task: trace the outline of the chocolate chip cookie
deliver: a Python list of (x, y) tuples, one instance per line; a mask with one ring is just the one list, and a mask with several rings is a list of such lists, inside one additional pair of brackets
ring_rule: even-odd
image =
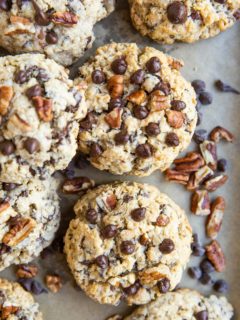
[(0, 183), (0, 190), (0, 271), (13, 264), (27, 263), (39, 255), (42, 250), (50, 244), (54, 237), (55, 233), (58, 228), (60, 219), (60, 213), (58, 197), (56, 193), (57, 184), (55, 180), (51, 178), (45, 181), (34, 180), (23, 185), (17, 185), (13, 183)]
[(0, 67), (1, 71), (0, 78), (0, 181), (4, 182), (23, 183), (35, 177), (46, 178), (55, 171), (66, 167), (75, 154), (77, 147), (78, 121), (86, 115), (86, 106), (84, 102), (84, 95), (80, 86), (73, 86), (72, 81), (68, 79), (68, 73), (64, 68), (52, 60), (46, 58), (40, 54), (24, 54), (17, 56), (7, 56), (0, 59)]
[(71, 222), (65, 238), (65, 249), (68, 263), (77, 283), (86, 293), (91, 298), (101, 303), (117, 305), (123, 300), (130, 304), (144, 304), (169, 291), (173, 290), (180, 281), (184, 269), (189, 259), (191, 251), (190, 246), (192, 238), (192, 231), (184, 212), (167, 196), (154, 187), (146, 184), (125, 182), (105, 185), (100, 186), (87, 192), (76, 204), (74, 208), (77, 217)]
[(93, 26), (100, 20), (109, 14), (114, 8), (114, 0), (93, 0), (65, 0), (61, 1), (47, 0), (40, 1), (38, 0), (33, 1), (15, 0), (0, 0), (0, 25), (1, 29), (0, 40), (0, 45), (12, 53), (33, 52), (39, 52), (45, 54), (59, 63), (65, 65), (70, 65), (80, 57), (91, 46), (94, 39)]
[(156, 301), (152, 302), (147, 305), (138, 308), (128, 317), (114, 316), (107, 319), (110, 320), (167, 320), (190, 320), (194, 319), (199, 320), (228, 320), (232, 319), (233, 313), (233, 307), (230, 305), (225, 297), (217, 297), (213, 295), (209, 297), (205, 297), (196, 291), (188, 289), (179, 289), (178, 291), (167, 293), (159, 297)]
[(158, 42), (163, 42), (169, 44), (171, 44), (176, 41), (181, 41), (190, 43), (202, 39), (206, 39), (215, 36), (233, 25), (236, 21), (240, 19), (240, 4), (239, 0), (186, 0), (182, 1), (162, 0), (155, 0), (151, 1), (145, 0), (130, 0), (132, 22), (135, 27), (142, 35), (147, 36)]
[(92, 165), (101, 170), (107, 170), (115, 174), (128, 174), (140, 176), (150, 175), (153, 171), (159, 169), (163, 171), (168, 168), (179, 153), (189, 145), (195, 128), (197, 119), (196, 104), (196, 97), (192, 86), (181, 75), (179, 70), (182, 66), (182, 62), (164, 54), (156, 49), (149, 47), (142, 49), (138, 48), (136, 44), (114, 43), (99, 48), (93, 58), (80, 68), (80, 78), (76, 80), (76, 83), (87, 87), (85, 94), (88, 113), (85, 119), (80, 122), (79, 147), (81, 151), (87, 155)]
[(32, 320), (43, 320), (42, 315), (39, 309), (39, 305), (34, 300), (31, 294), (25, 291), (18, 283), (14, 282), (10, 282), (4, 279), (0, 279), (0, 318), (6, 320), (25, 320), (23, 319)]

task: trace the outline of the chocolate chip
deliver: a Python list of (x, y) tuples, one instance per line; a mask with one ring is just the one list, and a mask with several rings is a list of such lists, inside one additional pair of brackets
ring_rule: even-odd
[(146, 119), (149, 114), (149, 109), (148, 111), (147, 107), (139, 105), (135, 105), (133, 108), (133, 112), (134, 116), (135, 117), (140, 120)]
[(199, 79), (192, 81), (192, 83), (191, 83), (196, 93), (196, 94), (200, 94), (201, 92), (205, 90), (206, 86), (205, 82), (201, 80), (197, 80)]
[(36, 24), (40, 25), (41, 26), (46, 26), (50, 24), (50, 20), (47, 14), (41, 10), (38, 10), (35, 16), (35, 20)]
[(176, 1), (167, 6), (167, 16), (169, 21), (174, 24), (182, 24), (186, 22), (188, 14), (187, 7), (184, 3), (179, 1)]
[(37, 68), (37, 73), (36, 77), (39, 81), (44, 82), (48, 81), (49, 80), (49, 76), (46, 70), (42, 68)]
[(125, 73), (127, 69), (127, 64), (125, 59), (123, 58), (119, 58), (115, 60), (114, 60), (111, 65), (111, 68), (114, 73), (117, 74), (121, 75), (125, 74)]
[(237, 94), (240, 94), (240, 91), (227, 84), (220, 80), (217, 80), (215, 83), (216, 88), (220, 91), (223, 92), (229, 92)]
[(7, 156), (12, 154), (15, 150), (15, 148), (14, 144), (10, 141), (4, 141), (0, 142), (0, 151), (2, 154)]
[(50, 44), (56, 44), (58, 41), (58, 37), (57, 33), (52, 30), (48, 31), (45, 38), (47, 43)]
[(146, 208), (145, 208), (141, 207), (143, 208), (138, 208), (131, 211), (131, 216), (134, 221), (139, 222), (143, 220), (145, 218)]
[(204, 311), (201, 311), (195, 314), (194, 316), (196, 319), (197, 320), (208, 320), (208, 311), (206, 310), (202, 310)]
[(91, 75), (93, 83), (97, 84), (101, 84), (105, 82), (106, 81), (106, 77), (103, 71), (99, 70), (95, 70), (91, 73), (93, 74)]
[(145, 75), (145, 71), (142, 69), (140, 69), (138, 70), (132, 74), (130, 78), (130, 82), (133, 84), (139, 85), (143, 83)]
[(229, 287), (226, 281), (221, 279), (219, 280), (218, 280), (214, 283), (213, 288), (216, 292), (221, 293), (226, 293), (229, 289)]
[(223, 158), (221, 159), (219, 159), (217, 163), (217, 169), (222, 172), (225, 172), (227, 168), (227, 160)]
[(84, 130), (91, 130), (93, 126), (93, 125), (97, 123), (97, 119), (96, 115), (92, 112), (89, 112), (83, 121), (80, 122), (80, 128), (82, 128)]
[(162, 279), (159, 281), (158, 281), (157, 285), (160, 293), (164, 293), (163, 294), (168, 292), (170, 288), (170, 282), (168, 278), (164, 278)]
[(200, 279), (202, 275), (202, 270), (198, 267), (189, 267), (188, 270), (188, 274), (191, 278), (196, 279)]
[(168, 254), (172, 252), (175, 248), (174, 242), (170, 239), (164, 239), (159, 246), (159, 250), (164, 254)]
[(159, 90), (163, 92), (164, 94), (164, 95), (168, 96), (170, 94), (171, 90), (170, 84), (169, 83), (160, 81), (155, 87), (154, 90)]
[(131, 285), (128, 287), (122, 288), (123, 291), (126, 295), (131, 296), (135, 295), (138, 291), (140, 289), (140, 285), (139, 281), (137, 281), (132, 285)]
[(3, 183), (2, 186), (3, 190), (8, 191), (8, 192), (13, 190), (17, 188), (19, 185), (14, 183)]
[(206, 91), (204, 91), (200, 93), (199, 97), (199, 101), (204, 105), (208, 105), (212, 103), (213, 99), (212, 95), (210, 95), (212, 94)]
[(0, 255), (1, 255), (11, 252), (11, 247), (8, 246), (2, 243), (0, 245)]
[(205, 248), (199, 244), (194, 244), (194, 242), (191, 246), (192, 250), (192, 255), (199, 257), (204, 255), (205, 253)]
[(109, 103), (108, 110), (109, 111), (111, 111), (116, 108), (120, 108), (124, 107), (124, 101), (120, 98), (112, 98)]
[(0, 0), (0, 9), (1, 9), (5, 11), (10, 11), (12, 6), (12, 1), (10, 0)]
[(101, 230), (102, 237), (105, 239), (110, 239), (114, 237), (115, 237), (115, 236), (117, 233), (117, 227), (114, 225), (110, 224), (106, 226)]
[(149, 59), (146, 64), (147, 70), (151, 73), (156, 73), (160, 71), (161, 67), (161, 63), (158, 57), (153, 57)]
[(98, 214), (96, 211), (97, 210), (91, 209), (90, 209), (86, 212), (85, 216), (86, 220), (91, 223), (94, 224), (97, 222)]
[(32, 154), (39, 151), (40, 149), (40, 144), (38, 140), (34, 138), (27, 138), (24, 142), (24, 148), (31, 154)]
[(204, 259), (200, 264), (200, 267), (202, 271), (206, 273), (210, 273), (215, 271), (215, 269), (213, 265), (208, 259)]
[(195, 20), (193, 21), (198, 20), (202, 20), (202, 17), (200, 12), (196, 10), (193, 9), (191, 13), (191, 16), (192, 20)]
[(132, 254), (135, 250), (135, 245), (132, 241), (126, 240), (128, 241), (123, 241), (120, 246), (120, 249), (123, 254), (128, 255)]
[(25, 290), (32, 293), (36, 295), (39, 295), (43, 293), (47, 293), (47, 290), (44, 288), (42, 286), (39, 282), (33, 279), (26, 279), (22, 278), (18, 280), (18, 281)]
[(29, 99), (30, 99), (37, 96), (42, 96), (43, 92), (43, 90), (41, 86), (39, 85), (35, 85), (31, 87), (26, 90), (26, 94)]
[(193, 139), (197, 144), (200, 144), (206, 140), (207, 140), (207, 138), (208, 134), (206, 130), (202, 129), (198, 129), (200, 130), (196, 130), (194, 134)]
[(144, 159), (151, 157), (153, 152), (152, 149), (151, 145), (150, 145), (147, 143), (143, 144), (141, 144), (137, 146), (135, 151), (137, 156), (141, 158), (145, 158)]
[(122, 131), (121, 131), (114, 136), (114, 140), (117, 146), (118, 145), (124, 145), (128, 142), (130, 137), (126, 131), (124, 130)]
[(180, 142), (179, 143), (179, 139), (176, 133), (172, 132), (171, 132), (167, 134), (166, 137), (165, 141), (167, 145), (172, 147), (174, 146), (178, 146)]
[(103, 151), (100, 145), (99, 144), (94, 142), (94, 143), (91, 144), (90, 151), (90, 157), (99, 157), (103, 152)]
[(146, 130), (146, 134), (149, 136), (157, 136), (160, 132), (159, 124), (152, 122), (148, 124), (145, 130)]
[(198, 280), (204, 285), (207, 285), (212, 284), (212, 280), (211, 276), (207, 273), (203, 273), (202, 277)]
[(185, 109), (186, 107), (186, 103), (184, 101), (178, 100), (172, 100), (171, 103), (172, 110), (179, 111), (181, 111)]
[(15, 75), (15, 79), (14, 79), (16, 83), (21, 84), (25, 83), (28, 79), (28, 77), (26, 73), (27, 72), (20, 70), (22, 71), (17, 72)]
[(105, 255), (102, 255), (98, 256), (95, 260), (96, 264), (102, 269), (106, 269), (107, 268), (109, 263), (108, 259)]

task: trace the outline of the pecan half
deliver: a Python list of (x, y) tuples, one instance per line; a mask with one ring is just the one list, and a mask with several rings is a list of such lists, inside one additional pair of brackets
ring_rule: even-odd
[(40, 96), (35, 96), (37, 97), (33, 97), (32, 100), (38, 114), (39, 118), (45, 122), (49, 122), (52, 121), (53, 117), (52, 104), (52, 100), (50, 99), (44, 98)]
[(224, 271), (226, 266), (225, 261), (225, 257), (221, 247), (219, 243), (215, 240), (213, 240), (210, 244), (205, 247), (206, 248), (206, 252), (207, 258), (211, 261), (215, 268), (217, 272), (222, 272)]
[(21, 265), (19, 265), (17, 270), (16, 272), (16, 276), (19, 278), (24, 278), (28, 279), (33, 278), (38, 274), (38, 267), (36, 265), (30, 264), (32, 265), (23, 264)]
[(150, 96), (149, 107), (150, 108), (152, 112), (165, 110), (166, 109), (170, 108), (170, 102), (168, 97), (162, 94), (163, 93), (159, 90), (156, 90), (152, 92)]
[(175, 166), (175, 170), (189, 173), (197, 171), (199, 168), (203, 167), (205, 162), (204, 161), (201, 155), (197, 152), (188, 152), (185, 157), (179, 158), (174, 161)]
[(15, 315), (20, 309), (19, 307), (13, 306), (4, 306), (6, 307), (1, 307), (1, 320), (6, 320), (12, 318), (11, 315)]
[(81, 192), (91, 188), (95, 186), (95, 182), (92, 180), (86, 177), (76, 177), (74, 178), (65, 180), (62, 186), (62, 190), (64, 193), (73, 194)]
[(107, 84), (110, 95), (113, 98), (117, 98), (122, 96), (124, 89), (124, 79), (122, 75), (114, 75), (108, 80), (108, 84)]
[(206, 165), (202, 167), (201, 168), (191, 175), (187, 186), (187, 189), (191, 191), (196, 189), (208, 178), (212, 176), (213, 176), (214, 173), (212, 169), (207, 166)]
[(205, 216), (210, 214), (210, 200), (208, 192), (204, 190), (198, 190), (193, 193), (191, 201), (191, 210), (194, 214), (198, 215)]
[(28, 132), (32, 130), (30, 129), (32, 129), (30, 125), (17, 114), (13, 114), (9, 119), (8, 122), (8, 126), (13, 126), (13, 127), (18, 129), (22, 132)]
[(60, 277), (61, 276), (55, 275), (47, 275), (45, 279), (46, 284), (48, 288), (51, 292), (56, 293), (62, 288), (62, 281)]
[(204, 186), (208, 191), (212, 192), (216, 190), (220, 187), (224, 185), (227, 181), (228, 180), (228, 176), (226, 175), (219, 175), (214, 177), (213, 177), (205, 181)]
[(216, 170), (217, 166), (217, 151), (215, 142), (207, 140), (200, 144), (200, 149), (203, 157), (206, 163), (211, 169)]
[(226, 129), (220, 126), (216, 126), (211, 132), (210, 135), (210, 139), (213, 141), (218, 143), (219, 141), (223, 139), (227, 141), (228, 142), (233, 142), (234, 137), (232, 133)]
[(166, 178), (169, 181), (179, 183), (185, 185), (188, 183), (190, 175), (189, 174), (189, 173), (182, 172), (170, 169), (165, 170)]
[(114, 108), (111, 112), (106, 115), (104, 119), (108, 123), (111, 128), (118, 129), (121, 127), (122, 117), (123, 110), (122, 109), (117, 107), (118, 108)]
[(78, 23), (78, 18), (74, 13), (70, 12), (56, 12), (52, 14), (50, 19), (53, 23), (57, 25), (61, 25), (67, 27), (71, 27), (76, 24)]
[(0, 114), (4, 116), (5, 115), (6, 115), (9, 109), (10, 103), (13, 96), (13, 88), (9, 86), (1, 86), (0, 89)]
[(133, 103), (133, 104), (140, 105), (141, 105), (146, 102), (147, 98), (147, 95), (145, 91), (143, 90), (139, 90), (137, 91), (136, 91), (127, 96), (127, 100)]
[(208, 237), (212, 239), (218, 238), (217, 237), (217, 236), (221, 228), (223, 218), (225, 207), (225, 202), (224, 198), (219, 196), (219, 197), (216, 198), (211, 205), (211, 213), (207, 221), (206, 228), (206, 232)]
[(169, 125), (174, 128), (181, 128), (183, 125), (185, 117), (184, 117), (183, 113), (178, 111), (168, 110), (166, 113), (167, 120)]

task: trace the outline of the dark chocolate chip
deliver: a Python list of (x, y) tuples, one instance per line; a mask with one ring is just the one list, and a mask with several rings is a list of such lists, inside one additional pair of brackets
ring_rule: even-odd
[(117, 146), (118, 145), (124, 145), (128, 142), (130, 137), (126, 131), (124, 130), (122, 131), (121, 131), (114, 136), (114, 140)]
[(106, 81), (106, 77), (103, 71), (99, 70), (94, 70), (92, 73), (92, 79), (93, 83), (97, 84), (101, 84), (105, 82)]
[(200, 267), (202, 271), (206, 273), (210, 273), (215, 271), (215, 269), (213, 265), (208, 259), (204, 259), (200, 264)]
[(196, 130), (194, 134), (193, 139), (197, 144), (200, 144), (206, 140), (207, 140), (207, 138), (208, 134), (206, 130), (202, 129), (198, 129), (200, 130)]
[(175, 248), (174, 242), (170, 239), (164, 239), (159, 246), (159, 250), (164, 254), (168, 254), (172, 252)]
[(75, 167), (81, 170), (86, 168), (89, 164), (89, 161), (87, 160), (85, 155), (81, 154), (77, 156), (74, 163)]
[(123, 254), (128, 255), (132, 254), (135, 250), (135, 245), (132, 241), (126, 240), (128, 241), (123, 241), (120, 246), (120, 249)]
[(182, 2), (180, 1), (174, 1), (174, 2), (167, 6), (167, 16), (169, 21), (174, 24), (182, 24), (186, 22), (188, 14), (187, 6)]
[(211, 276), (207, 273), (203, 273), (202, 277), (198, 280), (204, 285), (207, 285), (212, 284), (212, 280)]
[(19, 185), (14, 183), (3, 183), (2, 186), (3, 190), (8, 191), (8, 192), (13, 190), (17, 188)]
[(179, 139), (176, 133), (172, 132), (171, 132), (167, 134), (166, 137), (165, 141), (167, 145), (172, 147), (174, 146), (178, 146), (180, 142), (179, 143)]
[(205, 90), (206, 86), (205, 82), (201, 80), (193, 80), (195, 81), (191, 81), (193, 82), (191, 83), (196, 93), (196, 94), (200, 94), (201, 92)]
[(200, 279), (202, 275), (202, 270), (198, 267), (189, 267), (188, 270), (188, 274), (191, 278), (196, 279)]
[(90, 209), (86, 212), (85, 216), (86, 220), (91, 223), (94, 224), (97, 222), (98, 214), (96, 211), (97, 210), (91, 209)]
[(38, 140), (34, 138), (27, 138), (24, 142), (24, 147), (28, 152), (28, 153), (32, 154), (39, 151), (40, 149), (40, 144)]
[(47, 14), (44, 12), (40, 10), (38, 10), (35, 16), (35, 20), (36, 24), (40, 25), (41, 26), (46, 26), (50, 24), (50, 20)]
[(185, 109), (186, 107), (186, 103), (184, 101), (178, 100), (172, 100), (171, 103), (172, 110), (179, 111), (181, 111)]
[(151, 73), (156, 73), (160, 71), (161, 67), (161, 63), (158, 57), (153, 57), (149, 59), (146, 64), (147, 70)]
[(227, 84), (220, 80), (218, 80), (215, 82), (215, 86), (218, 87), (216, 88), (222, 92), (229, 92), (237, 94), (240, 94), (240, 91)]
[(218, 280), (214, 283), (213, 288), (216, 292), (221, 293), (226, 293), (229, 289), (228, 283), (225, 280), (221, 279), (219, 280)]
[(212, 94), (206, 91), (202, 91), (204, 92), (201, 92), (199, 96), (199, 101), (202, 103), (200, 104), (207, 105), (208, 105), (212, 103), (213, 99)]
[(134, 117), (140, 120), (146, 119), (149, 114), (149, 109), (148, 111), (147, 107), (139, 105), (135, 105), (133, 108), (133, 111)]
[(18, 280), (18, 281), (25, 290), (34, 294), (35, 295), (39, 295), (43, 293), (47, 293), (47, 290), (37, 281), (33, 279), (28, 279), (22, 278)]
[(152, 122), (148, 124), (145, 130), (146, 130), (146, 134), (149, 136), (157, 136), (160, 132), (159, 124)]
[(192, 255), (199, 257), (204, 255), (205, 253), (205, 248), (199, 244), (192, 243), (191, 245), (192, 251)]
[(165, 278), (161, 279), (160, 282), (159, 280), (157, 284), (159, 291), (159, 292), (164, 294), (168, 292), (170, 288), (170, 282), (168, 278)]
[(115, 60), (114, 60), (111, 65), (111, 68), (114, 73), (117, 74), (121, 75), (125, 74), (125, 73), (127, 69), (127, 64), (125, 59), (123, 58), (119, 58)]
[(151, 145), (150, 145), (147, 143), (143, 144), (141, 144), (137, 146), (135, 151), (137, 156), (141, 158), (145, 158), (144, 159), (151, 157), (153, 153)]
[(24, 82), (28, 81), (28, 76), (26, 72), (21, 70), (22, 71), (17, 72), (15, 75), (15, 79), (14, 79), (16, 83), (21, 84), (26, 83)]
[(110, 239), (116, 236), (117, 232), (117, 226), (110, 224), (106, 226), (101, 230), (102, 237), (105, 239)]
[(168, 96), (170, 94), (171, 90), (170, 84), (169, 83), (160, 81), (155, 87), (154, 90), (159, 90), (163, 92), (164, 94), (164, 95)]
[(195, 314), (194, 316), (196, 319), (197, 320), (208, 320), (208, 311), (206, 310), (202, 310), (204, 311), (201, 311)]
[(10, 11), (12, 6), (12, 1), (10, 0), (0, 0), (0, 9), (6, 11)]
[(109, 103), (108, 111), (111, 111), (116, 108), (120, 108), (124, 107), (124, 101), (120, 98), (112, 98)]
[(58, 37), (57, 33), (52, 30), (48, 31), (45, 38), (47, 43), (50, 44), (56, 44), (58, 41)]
[(84, 130), (91, 130), (93, 126), (93, 125), (97, 123), (97, 119), (96, 115), (92, 112), (89, 112), (83, 121), (80, 122), (80, 128)]
[(139, 281), (137, 281), (132, 285), (131, 285), (128, 287), (122, 288), (123, 291), (126, 295), (131, 296), (135, 295), (138, 291), (140, 289), (140, 285)]
[(132, 74), (130, 78), (130, 82), (133, 84), (139, 85), (143, 83), (145, 75), (145, 71), (142, 69), (140, 69), (138, 70)]
[(217, 167), (218, 171), (225, 172), (227, 169), (227, 160), (223, 158), (221, 159), (219, 159), (217, 163)]
[(99, 157), (103, 152), (102, 148), (101, 147), (98, 143), (92, 143), (90, 149), (90, 157)]
[(102, 269), (106, 269), (107, 268), (109, 263), (108, 259), (105, 255), (101, 255), (99, 256), (95, 259), (95, 263)]
[(29, 99), (30, 99), (37, 96), (42, 96), (43, 92), (43, 90), (41, 86), (39, 85), (35, 85), (31, 87), (26, 90), (26, 94)]
[(15, 150), (15, 148), (14, 144), (10, 141), (4, 141), (0, 142), (0, 151), (2, 154), (7, 156), (12, 154)]
[(144, 207), (140, 208), (137, 208), (131, 211), (131, 216), (134, 221), (139, 222), (143, 220), (145, 218), (146, 208), (142, 208)]

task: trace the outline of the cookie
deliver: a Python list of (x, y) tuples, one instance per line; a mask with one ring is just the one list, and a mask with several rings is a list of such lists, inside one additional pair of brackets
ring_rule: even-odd
[(155, 170), (159, 169), (163, 171), (167, 169), (180, 152), (188, 146), (191, 140), (197, 121), (196, 98), (193, 88), (180, 74), (179, 69), (183, 62), (174, 59), (153, 48), (147, 47), (143, 49), (138, 48), (136, 44), (121, 44), (113, 43), (98, 49), (95, 56), (87, 63), (80, 68), (80, 78), (75, 82), (87, 86), (85, 95), (88, 113), (85, 119), (80, 123), (79, 146), (80, 150), (88, 156), (91, 164), (101, 170), (107, 170), (114, 174), (127, 174), (141, 176), (148, 176)]
[(30, 179), (37, 177), (46, 178), (55, 171), (63, 169), (67, 166), (75, 154), (77, 147), (78, 122), (86, 113), (86, 106), (84, 102), (84, 95), (80, 87), (74, 87), (72, 81), (68, 79), (68, 73), (63, 67), (39, 54), (25, 54), (17, 56), (7, 56), (0, 59), (0, 121), (0, 182), (24, 183)]
[(39, 305), (34, 300), (31, 294), (24, 290), (18, 283), (14, 282), (10, 282), (4, 279), (0, 279), (0, 318), (8, 320), (25, 320), (23, 319), (32, 320), (42, 320), (42, 314), (39, 310)]
[(182, 1), (162, 0), (155, 0), (151, 1), (145, 0), (130, 0), (131, 12), (131, 16), (133, 24), (138, 31), (144, 36), (148, 36), (158, 42), (163, 42), (168, 44), (172, 44), (176, 41), (181, 41), (190, 43), (202, 39), (206, 39), (215, 36), (233, 25), (240, 17), (240, 4), (239, 0), (186, 0)]
[(74, 208), (77, 217), (71, 222), (65, 238), (65, 251), (68, 263), (77, 283), (89, 297), (101, 303), (117, 305), (124, 299), (129, 305), (136, 304), (144, 304), (154, 299), (160, 295), (174, 289), (180, 281), (183, 271), (189, 259), (191, 251), (190, 246), (192, 238), (192, 231), (184, 212), (167, 196), (154, 187), (146, 184), (125, 182), (103, 185), (89, 191), (77, 202)]
[(48, 57), (53, 59), (59, 63), (65, 65), (70, 65), (83, 55), (86, 50), (91, 47), (94, 40), (93, 27), (97, 22), (108, 15), (114, 8), (114, 0), (81, 0), (65, 0), (61, 1), (47, 0), (24, 1), (10, 0), (2, 0), (0, 3), (0, 26), (2, 31), (0, 35), (0, 45), (11, 53), (36, 52), (44, 53)]
[(126, 317), (114, 316), (107, 319), (109, 320), (157, 320), (194, 320), (192, 319), (201, 320), (228, 320), (232, 319), (233, 313), (233, 308), (225, 297), (217, 297), (213, 295), (209, 297), (205, 297), (196, 291), (188, 289), (180, 289), (176, 291), (167, 293), (161, 296), (155, 301), (148, 304), (148, 305), (137, 308), (131, 315)]
[(34, 180), (23, 185), (18, 185), (11, 183), (0, 183), (0, 197), (1, 201), (0, 206), (0, 271), (13, 264), (28, 263), (40, 254), (41, 251), (51, 243), (58, 228), (60, 220), (60, 214), (59, 201), (56, 192), (57, 185), (54, 179), (51, 178), (45, 181)]

